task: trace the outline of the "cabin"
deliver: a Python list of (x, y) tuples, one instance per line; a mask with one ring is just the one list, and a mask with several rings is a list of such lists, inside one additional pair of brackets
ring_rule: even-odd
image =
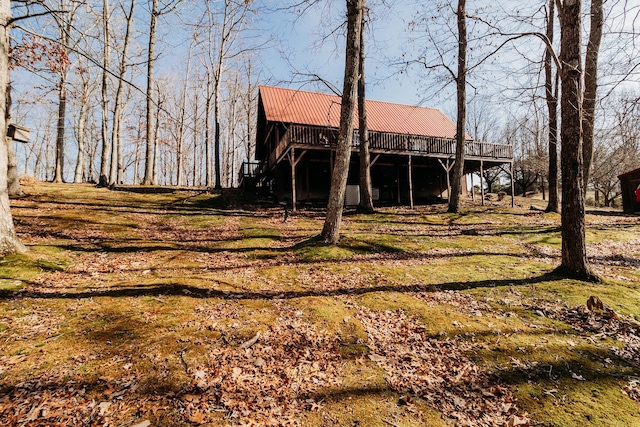
[(624, 173), (618, 176), (621, 186), (621, 190), (623, 205), (623, 212), (630, 214), (640, 211), (640, 201), (638, 198), (638, 191), (640, 188), (640, 168)]
[[(266, 186), (281, 200), (291, 202), (294, 208), (298, 205), (327, 205), (332, 171), (339, 130), (341, 98), (334, 95), (268, 86), (259, 87), (255, 162), (244, 163), (240, 174), (243, 185)], [(456, 124), (438, 109), (367, 100), (366, 104), (369, 133), (371, 171), (374, 205), (403, 204), (424, 204), (444, 201), (448, 196), (455, 153)], [(508, 173), (512, 173), (513, 155), (512, 145), (475, 141), (468, 137), (465, 148), (465, 173), (480, 172), (487, 168), (503, 166)], [(346, 199), (346, 205), (356, 205), (359, 201), (359, 149), (358, 116), (354, 117), (354, 136)]]

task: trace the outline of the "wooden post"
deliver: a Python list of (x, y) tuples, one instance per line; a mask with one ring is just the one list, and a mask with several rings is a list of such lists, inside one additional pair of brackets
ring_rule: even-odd
[[(287, 155), (289, 161), (291, 166), (292, 193), (292, 211), (296, 211), (297, 198), (296, 183), (296, 175), (295, 170), (297, 165), (307, 152), (306, 150), (302, 151), (297, 159), (295, 157), (295, 148), (291, 146), (291, 148)], [(308, 175), (307, 177), (307, 187), (308, 185)]]
[(414, 207), (413, 191), (412, 172), (412, 157), (410, 154), (408, 157), (408, 176), (409, 194), (410, 208), (413, 209)]
[(483, 160), (481, 160), (480, 163), (480, 179), (481, 199), (482, 197), (481, 203), (483, 207), (485, 203), (485, 197), (483, 179), (484, 170), (483, 167)]
[(475, 201), (475, 197), (474, 184), (474, 179), (473, 174), (474, 176), (473, 170), (470, 175), (470, 181), (471, 179), (470, 185), (471, 183), (471, 189), (472, 201), (476, 202)]
[(511, 190), (511, 207), (513, 208), (515, 205), (514, 197), (515, 189), (513, 174), (513, 162), (511, 162), (510, 165), (510, 170)]
[(288, 156), (291, 167), (291, 173), (292, 195), (292, 211), (295, 212), (296, 210), (296, 201), (297, 203), (296, 196), (297, 196), (296, 191), (296, 175), (295, 171), (296, 167), (295, 154), (295, 149), (293, 146), (290, 151)]
[(308, 203), (310, 196), (310, 183), (309, 164), (309, 159), (307, 159), (306, 163), (305, 161), (306, 171), (306, 197)]
[(401, 198), (400, 193), (401, 189), (400, 184), (400, 165), (398, 164), (396, 165), (397, 177), (397, 200), (398, 206), (401, 202)]

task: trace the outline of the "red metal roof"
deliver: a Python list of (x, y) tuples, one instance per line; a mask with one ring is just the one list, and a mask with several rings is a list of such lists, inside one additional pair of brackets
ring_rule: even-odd
[[(266, 86), (259, 86), (260, 93), (267, 121), (271, 121), (338, 128), (340, 119), (341, 97), (320, 93)], [(371, 100), (367, 100), (366, 105), (369, 130), (384, 132), (446, 138), (455, 138), (456, 130), (456, 124), (437, 109), (391, 103)], [(354, 127), (357, 128), (357, 110), (354, 119)]]
[(633, 170), (622, 174), (618, 176), (619, 180), (621, 178), (632, 177), (633, 175), (637, 175), (640, 176), (640, 168), (638, 168)]

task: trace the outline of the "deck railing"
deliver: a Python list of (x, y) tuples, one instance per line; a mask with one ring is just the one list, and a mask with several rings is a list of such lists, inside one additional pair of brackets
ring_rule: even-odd
[[(391, 152), (442, 155), (455, 156), (455, 139), (428, 137), (412, 135), (377, 132), (369, 132), (370, 150)], [(336, 147), (338, 138), (338, 130), (331, 128), (321, 128), (297, 125), (291, 125), (288, 129), (284, 139), (286, 143), (282, 148), (290, 143), (301, 145)], [(473, 141), (467, 141), (465, 147), (465, 156), (511, 160), (513, 156), (512, 145)], [(355, 130), (353, 147), (357, 148), (360, 144), (357, 132)]]

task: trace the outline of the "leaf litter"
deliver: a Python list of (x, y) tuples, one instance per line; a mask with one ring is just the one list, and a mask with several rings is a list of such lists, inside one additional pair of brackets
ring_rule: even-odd
[[(218, 425), (221, 420), (232, 425), (299, 425), (301, 416), (310, 411), (322, 411), (326, 390), (340, 390), (346, 360), (340, 352), (340, 338), (320, 330), (283, 299), (269, 301), (277, 315), (271, 323), (260, 327), (243, 317), (235, 300), (195, 305), (192, 320), (173, 329), (220, 333), (203, 343), (185, 335), (184, 345), (203, 345), (206, 358), (195, 361), (183, 352), (173, 356), (181, 361), (185, 381), (169, 391), (141, 392), (146, 375), (141, 360), (152, 360), (159, 365), (168, 363), (165, 356), (148, 354), (114, 360), (113, 372), (95, 377), (79, 375), (70, 363), (103, 363), (103, 354), (74, 354), (69, 363), (56, 363), (51, 370), (36, 366), (38, 375), (31, 380), (5, 381), (7, 374), (14, 374), (34, 355), (2, 352), (0, 356), (0, 376), (3, 395), (0, 399), (0, 426), (129, 425), (144, 427), (155, 425), (171, 415), (181, 423)], [(63, 315), (29, 298), (30, 291), (55, 294), (72, 293), (79, 285), (113, 289), (114, 279), (124, 284), (154, 272), (159, 278), (183, 274), (176, 259), (181, 256), (195, 264), (194, 275), (216, 272), (222, 277), (267, 287), (283, 285), (279, 279), (264, 279), (260, 270), (299, 261), (290, 250), (291, 244), (302, 240), (294, 218), (283, 225), (277, 211), (264, 214), (264, 223), (285, 233), (285, 237), (268, 243), (269, 248), (285, 249), (275, 258), (263, 259), (217, 245), (242, 238), (241, 226), (233, 215), (207, 228), (193, 228), (159, 210), (154, 213), (127, 212), (133, 223), (141, 224), (133, 240), (114, 241), (109, 230), (80, 228), (50, 229), (56, 222), (35, 217), (18, 224), (19, 233), (33, 244), (67, 238), (86, 250), (73, 251), (73, 263), (65, 270), (41, 273), (18, 301), (29, 306), (30, 315), (0, 317), (6, 327), (1, 336), (4, 344), (36, 339), (55, 339), (67, 321)], [(368, 362), (383, 368), (388, 386), (401, 396), (397, 404), (411, 407), (419, 397), (461, 426), (536, 425), (518, 407), (511, 391), (467, 357), (476, 345), (464, 337), (429, 337), (419, 319), (402, 311), (374, 311), (357, 304), (354, 297), (341, 296), (368, 334)], [(369, 263), (397, 268), (425, 264), (432, 256), (444, 260), (470, 251), (445, 247), (422, 253), (410, 252), (355, 254), (347, 260), (355, 265), (344, 274), (332, 271), (330, 262), (313, 263), (298, 271), (297, 281), (320, 295), (370, 286), (360, 277)], [(620, 357), (638, 364), (637, 324), (621, 316), (558, 305), (530, 307), (595, 335), (604, 333), (626, 344), (615, 352)], [(450, 291), (421, 292), (408, 286), (402, 291), (431, 306), (446, 304), (470, 316), (486, 315), (489, 306), (465, 293)], [(606, 266), (635, 267), (638, 261), (627, 253), (638, 253), (638, 240), (627, 242), (603, 242), (590, 253), (591, 260)], [(497, 234), (489, 225), (427, 226), (429, 236), (447, 238), (464, 234)], [(425, 234), (425, 225), (417, 219), (390, 226), (375, 225), (375, 231), (384, 234), (397, 229), (408, 236)], [(104, 241), (117, 245), (160, 242), (171, 251), (105, 250)], [(638, 379), (631, 379), (624, 392), (637, 401), (640, 395)], [(144, 313), (140, 316), (153, 323), (160, 314)], [(253, 333), (233, 335), (232, 330), (248, 327)], [(47, 215), (55, 217), (57, 204), (47, 206)], [(413, 215), (413, 211), (398, 209), (397, 214)], [(387, 284), (383, 276), (369, 279)], [(171, 367), (165, 366), (162, 375), (169, 375)], [(170, 297), (156, 297), (161, 304)], [(71, 298), (66, 302), (71, 306), (78, 301)], [(540, 219), (524, 218), (532, 224)], [(215, 287), (215, 281), (205, 285)]]
[(455, 419), (460, 426), (530, 426), (528, 415), (518, 411), (514, 398), (509, 389), (501, 385), (498, 379), (486, 373), (464, 354), (472, 349), (472, 344), (458, 339), (442, 338), (435, 339), (427, 336), (424, 325), (414, 316), (407, 315), (404, 311), (374, 311), (362, 306), (357, 306), (357, 317), (362, 323), (368, 335), (368, 344), (372, 353), (368, 357), (384, 369), (388, 384), (399, 393), (419, 396), (448, 417)]

